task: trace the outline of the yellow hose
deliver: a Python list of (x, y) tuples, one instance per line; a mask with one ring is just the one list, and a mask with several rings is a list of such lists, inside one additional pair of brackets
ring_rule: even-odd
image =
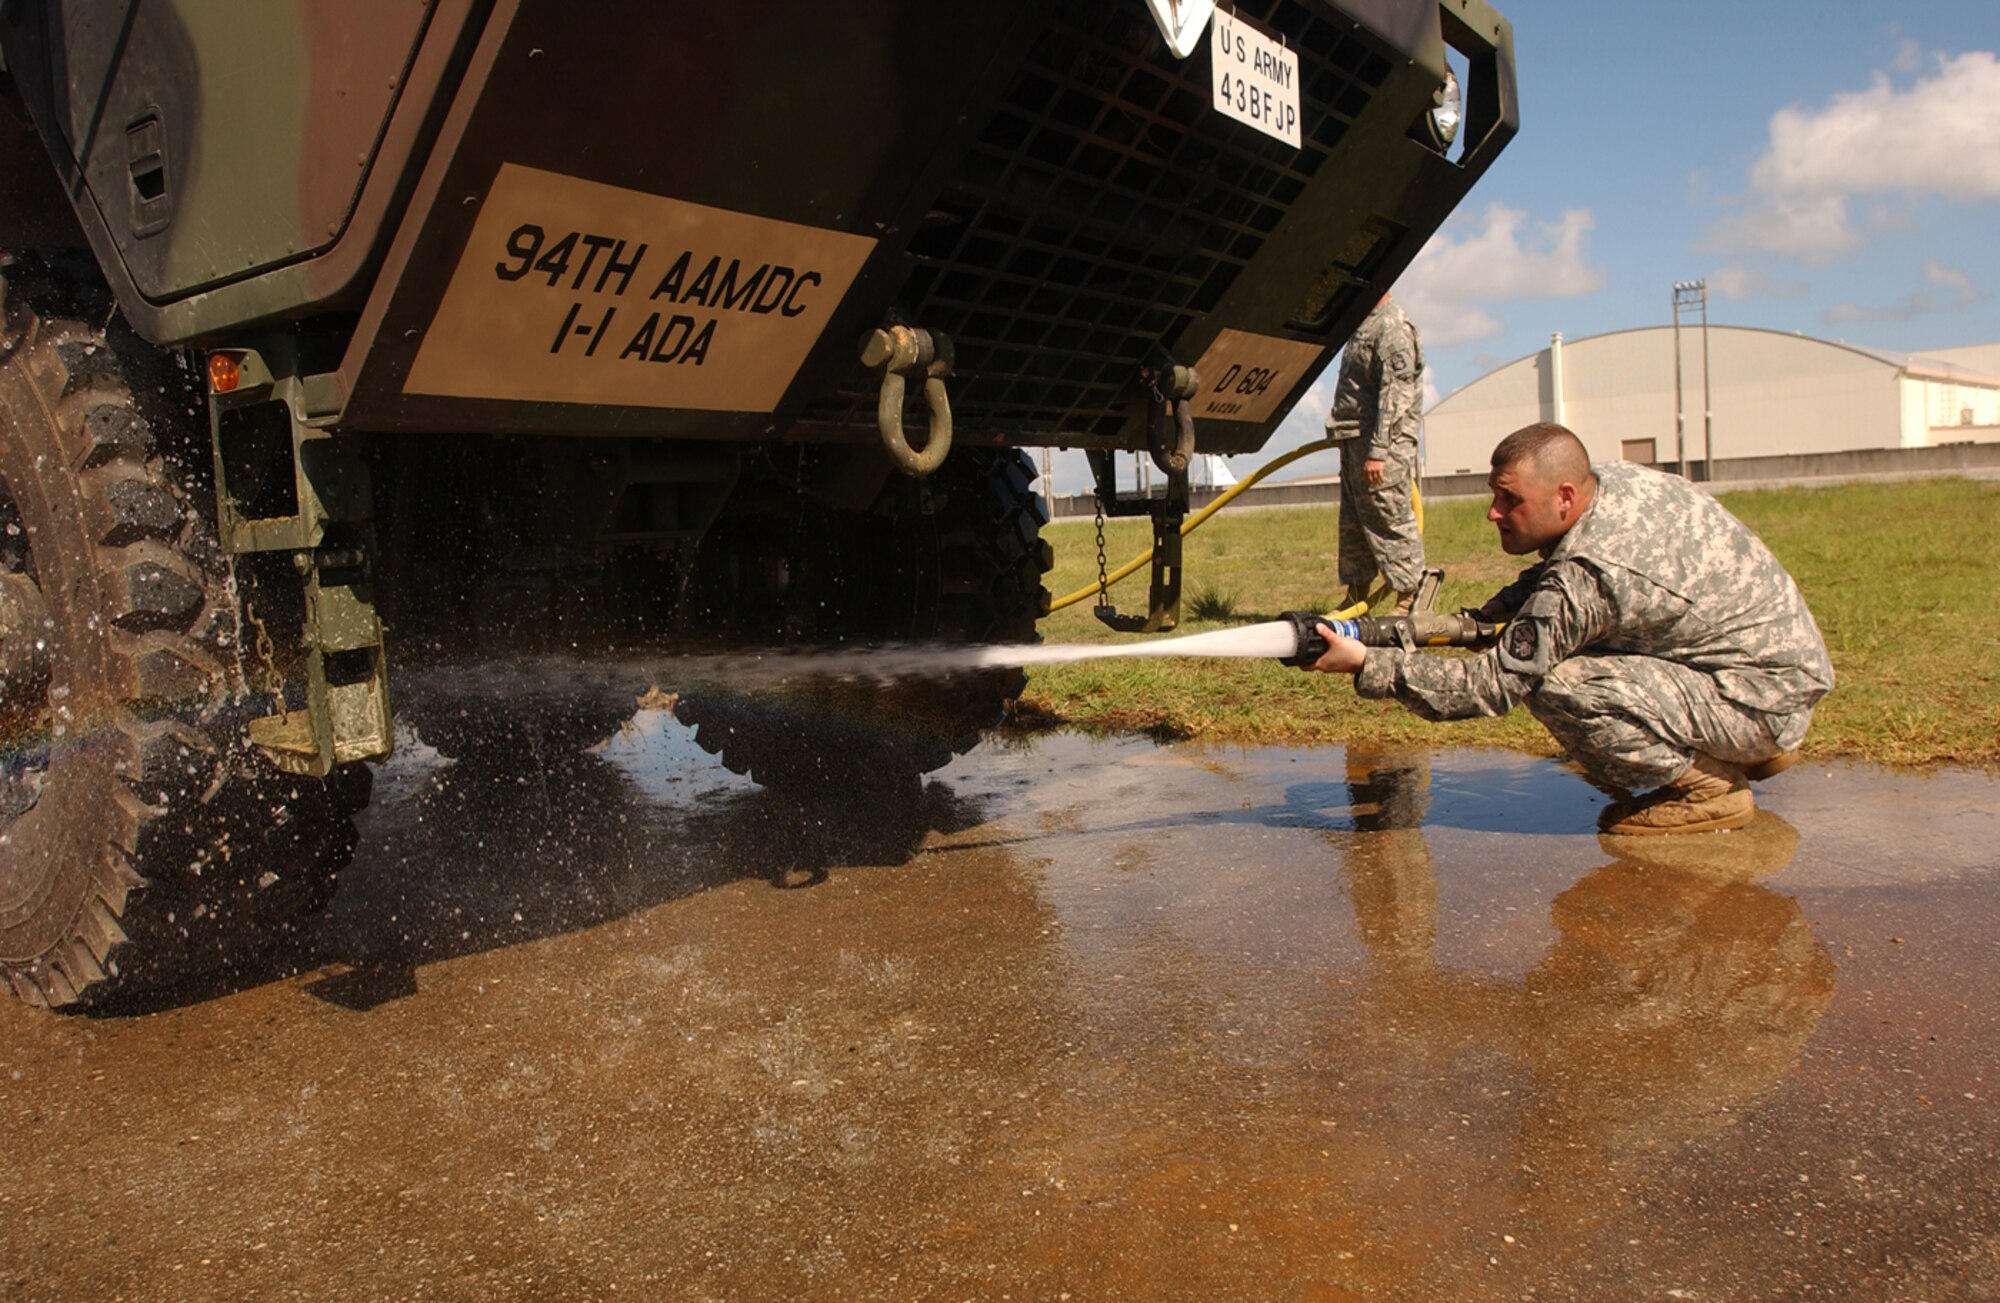
[[(1179, 532), (1184, 538), (1236, 497), (1273, 472), (1309, 454), (1339, 446), (1337, 440), (1324, 438), (1297, 447), (1265, 464), (1241, 480), (1200, 511), (1182, 522)], [(1151, 560), (1154, 550), (1149, 547), (1105, 577), (1102, 587), (1107, 588), (1129, 576)], [(1052, 602), (1047, 610), (1052, 613), (1099, 594), (1100, 584), (1093, 583)], [(1389, 591), (1386, 582), (1365, 601), (1330, 613), (1336, 618), (1349, 618), (1366, 612)], [(1420, 534), (1423, 527), (1423, 511), (1420, 491), (1412, 484), (1412, 505)]]

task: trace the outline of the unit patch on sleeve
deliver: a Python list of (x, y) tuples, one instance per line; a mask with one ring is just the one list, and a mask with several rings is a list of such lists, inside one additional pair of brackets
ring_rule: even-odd
[(1517, 619), (1509, 624), (1506, 634), (1507, 651), (1512, 659), (1526, 665), (1531, 665), (1535, 662), (1538, 649), (1538, 624), (1535, 620)]

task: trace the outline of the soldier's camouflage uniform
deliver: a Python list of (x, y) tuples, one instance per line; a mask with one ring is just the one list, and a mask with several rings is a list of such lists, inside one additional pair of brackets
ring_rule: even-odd
[[(1415, 328), (1395, 300), (1385, 299), (1370, 313), (1344, 348), (1327, 434), (1341, 441), (1339, 532), (1339, 579), (1350, 586), (1369, 586), (1379, 570), (1400, 593), (1416, 589), (1424, 569), (1423, 550), (1412, 503), (1421, 402), (1422, 354)], [(1369, 486), (1362, 464), (1373, 458), (1385, 463), (1382, 484)]]
[(1363, 697), (1396, 697), (1426, 719), (1500, 715), (1522, 701), (1576, 760), (1602, 781), (1631, 790), (1661, 786), (1682, 774), (1697, 751), (1736, 765), (1752, 765), (1800, 744), (1817, 701), (1833, 686), (1833, 671), (1823, 640), (1796, 584), (1760, 540), (1722, 507), (1678, 477), (1621, 462), (1597, 468), (1597, 497), (1548, 555), (1500, 593), (1500, 606), (1514, 613), (1495, 647), (1468, 659), (1371, 648), (1355, 683)]

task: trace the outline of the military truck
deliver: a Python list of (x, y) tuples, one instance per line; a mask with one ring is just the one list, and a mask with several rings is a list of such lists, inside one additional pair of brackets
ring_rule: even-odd
[[(556, 655), (580, 666), (667, 648), (1033, 638), (1049, 559), (1025, 445), (1091, 451), (1111, 510), (1166, 510), (1118, 491), (1110, 455), (1147, 449), (1183, 490), (1188, 453), (1255, 451), (1516, 128), (1510, 29), (1480, 0), (1160, 0), (734, 0), (292, 0), (0, 0), (0, 905), (0, 971), (19, 998), (56, 1006), (104, 1000), (225, 962), (325, 904), (392, 731), (391, 682), (409, 724), (446, 754), (473, 756), (495, 736), (550, 760), (633, 710), (631, 691), (536, 694), (505, 727), (436, 669)], [(916, 702), (855, 700), (844, 725), (816, 734), (752, 698), (686, 692), (677, 707), (704, 745), (767, 784), (891, 780), (935, 766), (992, 721), (1019, 681), (992, 674), (928, 687)]]

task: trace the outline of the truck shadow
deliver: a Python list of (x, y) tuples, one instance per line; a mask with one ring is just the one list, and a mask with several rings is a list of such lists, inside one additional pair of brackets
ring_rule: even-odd
[(435, 758), (396, 762), (378, 773), (375, 800), (359, 819), (360, 844), (328, 909), (293, 932), (214, 975), (163, 990), (111, 1011), (130, 1015), (193, 1004), (323, 968), (302, 988), (317, 999), (362, 1011), (415, 993), (420, 966), (590, 928), (687, 896), (750, 879), (785, 890), (814, 886), (842, 867), (894, 867), (912, 860), (932, 832), (955, 832), (985, 822), (984, 802), (963, 798), (935, 779), (908, 801), (861, 802), (844, 793), (815, 798), (768, 791), (728, 774), (704, 755), (634, 771), (587, 750), (541, 765), (462, 765)]

